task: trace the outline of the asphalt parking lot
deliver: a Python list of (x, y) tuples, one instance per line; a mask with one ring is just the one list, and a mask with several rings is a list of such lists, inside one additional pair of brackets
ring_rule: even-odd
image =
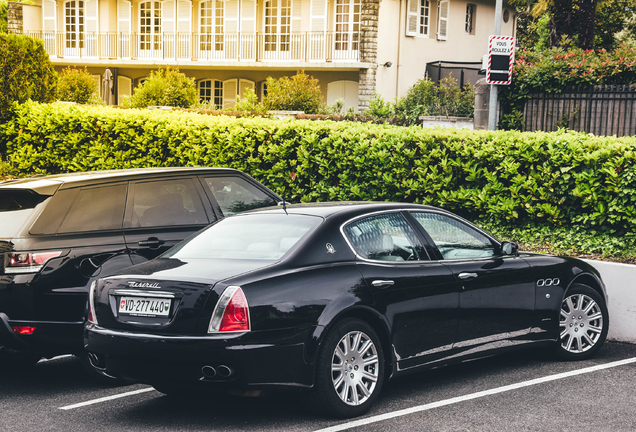
[(92, 382), (84, 375), (79, 360), (68, 356), (40, 362), (31, 372), (0, 371), (0, 430), (7, 431), (241, 431), (477, 431), (636, 431), (636, 344), (607, 343), (595, 358), (581, 362), (557, 362), (545, 351), (524, 351), (421, 373), (394, 380), (385, 387), (380, 399), (366, 416), (349, 421), (320, 418), (305, 409), (294, 394), (275, 394), (257, 398), (224, 397), (196, 400), (173, 400), (144, 385), (109, 387)]

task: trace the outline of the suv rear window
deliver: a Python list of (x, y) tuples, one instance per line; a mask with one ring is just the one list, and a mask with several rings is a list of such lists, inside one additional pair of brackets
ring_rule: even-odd
[(31, 216), (37, 206), (49, 197), (39, 195), (31, 191), (24, 190), (22, 191), (0, 191), (0, 238), (8, 239), (16, 236), (21, 228)]
[(239, 177), (205, 177), (205, 183), (216, 200), (225, 216), (229, 216), (243, 211), (270, 206), (276, 206), (276, 201), (261, 190), (247, 181)]

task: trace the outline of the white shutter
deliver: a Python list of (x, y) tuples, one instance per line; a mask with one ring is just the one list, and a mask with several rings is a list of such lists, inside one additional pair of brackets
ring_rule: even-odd
[(117, 5), (118, 21), (118, 32), (125, 33), (131, 33), (131, 2), (124, 0), (119, 0)]
[(237, 33), (239, 30), (238, 19), (238, 15), (239, 7), (238, 0), (226, 0), (225, 3), (225, 33)]
[(297, 33), (301, 32), (302, 7), (302, 0), (292, 0), (292, 14), (291, 29), (292, 33)]
[(419, 17), (419, 2), (422, 0), (407, 0), (407, 15), (406, 36), (416, 36), (417, 32)]
[(178, 14), (177, 33), (191, 33), (192, 11), (192, 4), (188, 1), (179, 0), (178, 3)]
[(238, 79), (230, 79), (232, 80), (227, 80), (223, 82), (223, 108), (231, 108), (235, 106), (237, 101), (237, 95)]
[(117, 84), (118, 104), (122, 104), (122, 98), (125, 96), (130, 97), (132, 94), (132, 81), (130, 78), (123, 76), (117, 76)]
[(326, 31), (326, 26), (327, 22), (326, 18), (327, 14), (327, 0), (311, 0), (311, 21), (310, 28), (312, 32), (319, 32)]
[(175, 32), (175, 5), (174, 0), (169, 0), (162, 3), (161, 21), (162, 27), (162, 32), (166, 34), (171, 34)]
[(249, 88), (250, 89), (255, 90), (255, 82), (248, 80), (240, 79), (239, 82), (239, 95), (242, 100), (244, 99), (245, 93), (244, 95), (245, 90)]
[(241, 0), (241, 24), (240, 29), (241, 33), (246, 34), (254, 33), (256, 30), (256, 0)]
[(85, 18), (86, 26), (85, 28), (87, 33), (92, 33), (96, 34), (98, 31), (98, 0), (85, 0)]
[(43, 31), (48, 32), (52, 32), (57, 30), (56, 19), (56, 4), (55, 0), (43, 0), (42, 3)]
[(439, 15), (438, 25), (437, 40), (447, 40), (448, 29), (449, 11), (449, 0), (441, 0), (438, 6), (438, 17)]

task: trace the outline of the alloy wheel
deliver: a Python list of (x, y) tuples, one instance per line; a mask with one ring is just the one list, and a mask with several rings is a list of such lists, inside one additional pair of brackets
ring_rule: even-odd
[(379, 368), (379, 360), (376, 346), (368, 335), (360, 331), (351, 331), (343, 336), (337, 345), (332, 356), (331, 375), (334, 388), (340, 399), (348, 405), (357, 406), (363, 404), (373, 393), (378, 380)]
[(582, 353), (587, 351), (596, 345), (600, 338), (603, 331), (604, 322), (601, 308), (597, 302), (589, 296), (579, 293), (568, 296), (562, 303), (560, 314), (560, 333), (561, 347), (566, 351), (572, 353)]

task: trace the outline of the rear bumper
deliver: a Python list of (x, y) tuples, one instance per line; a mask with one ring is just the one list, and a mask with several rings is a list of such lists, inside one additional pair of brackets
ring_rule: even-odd
[[(218, 336), (182, 337), (152, 335), (108, 330), (89, 323), (84, 334), (85, 347), (89, 352), (97, 355), (99, 369), (111, 376), (151, 384), (186, 384), (211, 389), (248, 389), (277, 387), (282, 388), (307, 388), (313, 385), (314, 368), (305, 359), (305, 344), (309, 329), (291, 329)], [(206, 366), (220, 372), (213, 377), (204, 375), (202, 369)], [(230, 376), (221, 376), (222, 365), (230, 369)]]
[[(82, 336), (84, 321), (72, 322), (36, 321), (12, 320), (4, 313), (0, 313), (0, 345), (14, 350), (37, 353), (46, 356), (52, 356), (60, 354), (75, 353), (79, 353), (83, 349), (82, 340)], [(13, 326), (31, 326), (36, 328), (32, 335), (22, 335), (16, 334), (13, 330)]]

